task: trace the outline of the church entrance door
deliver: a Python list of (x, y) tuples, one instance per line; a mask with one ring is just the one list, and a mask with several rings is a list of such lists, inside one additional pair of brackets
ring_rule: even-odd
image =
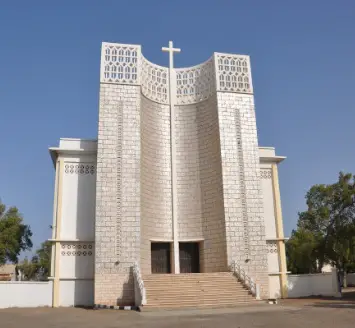
[(171, 273), (170, 254), (170, 243), (151, 243), (151, 270), (153, 274), (162, 274)]
[(179, 243), (179, 247), (180, 267), (180, 273), (199, 273), (200, 271), (199, 254), (199, 243), (195, 242), (186, 242), (182, 243)]

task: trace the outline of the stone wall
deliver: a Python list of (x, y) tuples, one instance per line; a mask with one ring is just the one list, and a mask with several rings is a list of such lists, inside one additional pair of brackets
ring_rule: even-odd
[(100, 83), (100, 102), (98, 135), (96, 217), (95, 228), (96, 251), (95, 256), (95, 304), (134, 304), (132, 267), (134, 262), (139, 259), (140, 247), (140, 86), (119, 85)]
[(229, 265), (233, 260), (244, 266), (246, 270), (261, 286), (262, 297), (268, 297), (267, 257), (261, 188), (259, 173), (259, 158), (254, 103), (253, 96), (233, 93), (217, 92), (221, 148), (224, 202), (228, 260)]
[(176, 154), (178, 217), (179, 240), (203, 240), (200, 244), (201, 248), (202, 272), (223, 271), (227, 268), (223, 201), (220, 156), (218, 121), (216, 97), (213, 96), (206, 100), (195, 104), (179, 106), (175, 108), (176, 115), (175, 119), (176, 125)]
[(200, 163), (199, 140), (198, 128), (201, 112), (206, 106), (206, 102), (182, 106), (175, 106), (175, 124), (176, 164), (177, 210), (177, 220), (178, 224), (179, 240), (184, 239), (203, 239), (202, 225), (203, 217), (201, 205), (203, 196), (201, 192)]
[(142, 274), (151, 274), (151, 257), (150, 240), (164, 240), (173, 240), (172, 231), (171, 167), (170, 134), (170, 106), (157, 103), (150, 100), (141, 95), (141, 270)]

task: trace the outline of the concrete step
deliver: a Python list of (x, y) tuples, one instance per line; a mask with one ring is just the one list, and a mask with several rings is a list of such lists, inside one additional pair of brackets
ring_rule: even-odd
[(228, 298), (235, 298), (247, 296), (250, 296), (249, 293), (215, 293), (207, 291), (206, 292), (192, 293), (179, 293), (181, 294), (175, 293), (174, 294), (168, 293), (160, 293), (162, 294), (154, 293), (147, 293), (147, 297), (154, 298), (168, 298), (166, 297), (173, 298), (185, 298), (189, 297), (202, 298), (207, 297)]
[(161, 280), (187, 280), (192, 279), (190, 280), (199, 279), (206, 280), (211, 278), (214, 279), (223, 279), (226, 277), (233, 277), (233, 273), (225, 273), (221, 274), (171, 274), (154, 274), (146, 275), (142, 276), (143, 280), (154, 280), (152, 281)]
[[(204, 299), (208, 298), (223, 299), (236, 299), (245, 297), (249, 297), (250, 295), (246, 293), (240, 293), (236, 294), (234, 293), (227, 294), (223, 293), (218, 294), (216, 293), (207, 292), (205, 293), (200, 293), (196, 294), (192, 293), (185, 293), (181, 299), (185, 300), (186, 299)], [(176, 299), (177, 297), (181, 297), (181, 295), (175, 294), (166, 294), (168, 293), (163, 294), (147, 293), (147, 297), (149, 297), (149, 299)]]
[(152, 283), (144, 281), (145, 286), (154, 288), (167, 289), (173, 289), (175, 286), (177, 290), (178, 289), (177, 287), (185, 289), (193, 288), (194, 289), (200, 289), (205, 287), (212, 288), (219, 288), (217, 287), (224, 288), (241, 289), (245, 289), (245, 287), (241, 284), (236, 281), (237, 282), (224, 283), (226, 282), (217, 283), (219, 282), (207, 283), (182, 283), (180, 282), (172, 283), (168, 286), (164, 284), (154, 283)]
[[(173, 299), (170, 299), (164, 300), (164, 305), (174, 305), (179, 306), (183, 305), (200, 304), (200, 305), (205, 304), (217, 304), (232, 303), (234, 304), (246, 302), (248, 303), (251, 301), (248, 299), (243, 298), (237, 299), (216, 299), (211, 298), (207, 299), (200, 300), (192, 299), (187, 299), (183, 301), (179, 302), (175, 302), (177, 301)], [(161, 300), (157, 301), (158, 300), (152, 300), (152, 301), (149, 305), (162, 305)]]
[(242, 289), (233, 289), (235, 288), (226, 289), (222, 288), (218, 289), (212, 288), (190, 289), (185, 289), (183, 288), (179, 289), (173, 288), (175, 289), (170, 289), (146, 288), (146, 292), (150, 294), (165, 294), (169, 293), (170, 295), (175, 294), (193, 294), (200, 293), (198, 294), (209, 292), (209, 293), (218, 294), (226, 294), (224, 295), (233, 294), (245, 294), (249, 292), (248, 290)]
[(233, 272), (227, 271), (222, 271), (220, 272), (210, 272), (192, 273), (182, 273), (178, 274), (166, 273), (148, 274), (144, 274), (142, 275), (143, 277), (156, 276), (162, 276), (160, 277), (167, 276), (211, 276), (215, 275), (219, 276), (226, 275), (233, 275)]
[(226, 286), (224, 287), (240, 286), (242, 289), (244, 286), (236, 280), (234, 281), (223, 281), (203, 282), (196, 281), (192, 282), (184, 282), (180, 281), (170, 282), (167, 284), (160, 282), (155, 282), (145, 281), (143, 280), (146, 285), (153, 286), (172, 287), (176, 285), (180, 285), (182, 287), (194, 287), (209, 286), (213, 287), (214, 286)]
[(176, 307), (160, 306), (162, 305), (156, 306), (145, 306), (141, 307), (140, 311), (145, 312), (154, 312), (167, 311), (188, 310), (192, 310), (197, 309), (195, 310), (210, 309), (219, 309), (236, 308), (240, 307), (241, 308), (245, 307), (249, 305), (249, 303), (239, 303), (237, 304), (226, 304), (222, 305), (214, 304), (209, 304), (193, 306), (180, 306)]
[(183, 286), (191, 286), (210, 285), (210, 286), (217, 285), (233, 286), (237, 284), (238, 282), (240, 286), (244, 286), (241, 283), (236, 280), (232, 278), (230, 278), (232, 279), (227, 281), (225, 280), (202, 281), (197, 280), (189, 281), (180, 281), (178, 280), (165, 283), (166, 282), (158, 281), (152, 281), (142, 280), (145, 282), (150, 284), (148, 285), (152, 285), (157, 286), (155, 285), (167, 286), (167, 284), (179, 284)]
[(147, 290), (152, 290), (160, 291), (158, 290), (167, 291), (165, 290), (173, 291), (175, 290), (179, 292), (179, 291), (184, 290), (203, 290), (207, 288), (211, 290), (217, 290), (215, 291), (222, 290), (243, 291), (247, 290), (242, 286), (224, 285), (223, 284), (217, 285), (199, 285), (195, 286), (191, 285), (186, 285), (182, 286), (179, 284), (169, 287), (158, 285), (156, 286), (145, 283), (146, 289)]
[(181, 274), (154, 274), (144, 275), (141, 277), (145, 279), (154, 278), (167, 279), (171, 278), (175, 278), (182, 279), (182, 278), (187, 279), (201, 278), (214, 277), (226, 277), (233, 276), (233, 273), (226, 273), (220, 272), (222, 273), (201, 273)]
[(190, 302), (178, 303), (170, 302), (172, 303), (167, 302), (162, 305), (161, 303), (157, 303), (144, 306), (144, 308), (195, 308), (214, 307), (231, 307), (250, 304), (253, 302), (247, 301), (239, 301), (231, 302), (233, 301), (225, 302), (219, 302), (211, 301), (209, 302)]
[(198, 300), (192, 299), (185, 299), (184, 301), (176, 302), (176, 299), (167, 299), (155, 300), (151, 300), (147, 306), (159, 305), (162, 306), (173, 305), (180, 306), (185, 305), (185, 306), (189, 305), (190, 306), (194, 304), (196, 305), (211, 304), (226, 304), (224, 303), (233, 304), (246, 303), (250, 303), (250, 299), (241, 298), (239, 299), (231, 299), (217, 300), (213, 298), (209, 298), (209, 299)]
[(191, 308), (212, 307), (225, 307), (236, 306), (242, 304), (247, 304), (254, 301), (253, 297), (250, 293), (238, 280), (234, 275), (229, 272), (218, 272), (214, 273), (188, 274), (166, 274), (144, 275), (143, 279), (147, 295), (147, 304), (144, 308), (182, 308), (187, 307)]
[(151, 280), (155, 281), (159, 280), (161, 281), (180, 280), (178, 281), (185, 280), (209, 280), (211, 279), (216, 280), (220, 280), (232, 277), (235, 278), (235, 276), (231, 275), (220, 275), (222, 276), (215, 275), (207, 276), (209, 275), (198, 276), (197, 274), (195, 275), (184, 275), (180, 274), (174, 275), (161, 275), (155, 274), (144, 277), (141, 277), (145, 280)]
[(206, 288), (206, 289), (197, 290), (191, 289), (193, 290), (182, 290), (178, 291), (176, 290), (170, 291), (172, 290), (162, 290), (146, 289), (147, 296), (148, 295), (165, 295), (167, 294), (176, 296), (177, 295), (194, 295), (201, 294), (222, 295), (244, 295), (249, 294), (249, 291), (243, 290), (215, 290)]

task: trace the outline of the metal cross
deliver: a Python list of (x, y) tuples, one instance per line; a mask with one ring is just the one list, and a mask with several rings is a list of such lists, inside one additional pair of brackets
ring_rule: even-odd
[(162, 47), (162, 51), (167, 52), (169, 52), (169, 69), (173, 69), (174, 64), (173, 61), (173, 56), (175, 52), (177, 53), (181, 52), (181, 49), (179, 48), (174, 48), (173, 46), (173, 42), (171, 41), (169, 41), (169, 47)]

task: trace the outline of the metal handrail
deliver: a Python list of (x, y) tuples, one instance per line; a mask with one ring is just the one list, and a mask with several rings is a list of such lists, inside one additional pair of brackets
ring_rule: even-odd
[[(136, 299), (136, 305), (140, 306), (141, 305), (146, 305), (147, 302), (146, 297), (146, 292), (140, 270), (138, 262), (135, 262), (133, 268), (134, 281), (135, 287), (135, 291), (137, 291), (139, 292), (139, 300)], [(138, 286), (138, 290), (137, 289)]]
[(252, 278), (248, 275), (243, 267), (234, 261), (233, 260), (231, 267), (232, 270), (237, 276), (242, 283), (252, 294), (257, 300), (261, 300), (260, 293), (260, 288), (259, 284), (256, 283), (253, 278)]

